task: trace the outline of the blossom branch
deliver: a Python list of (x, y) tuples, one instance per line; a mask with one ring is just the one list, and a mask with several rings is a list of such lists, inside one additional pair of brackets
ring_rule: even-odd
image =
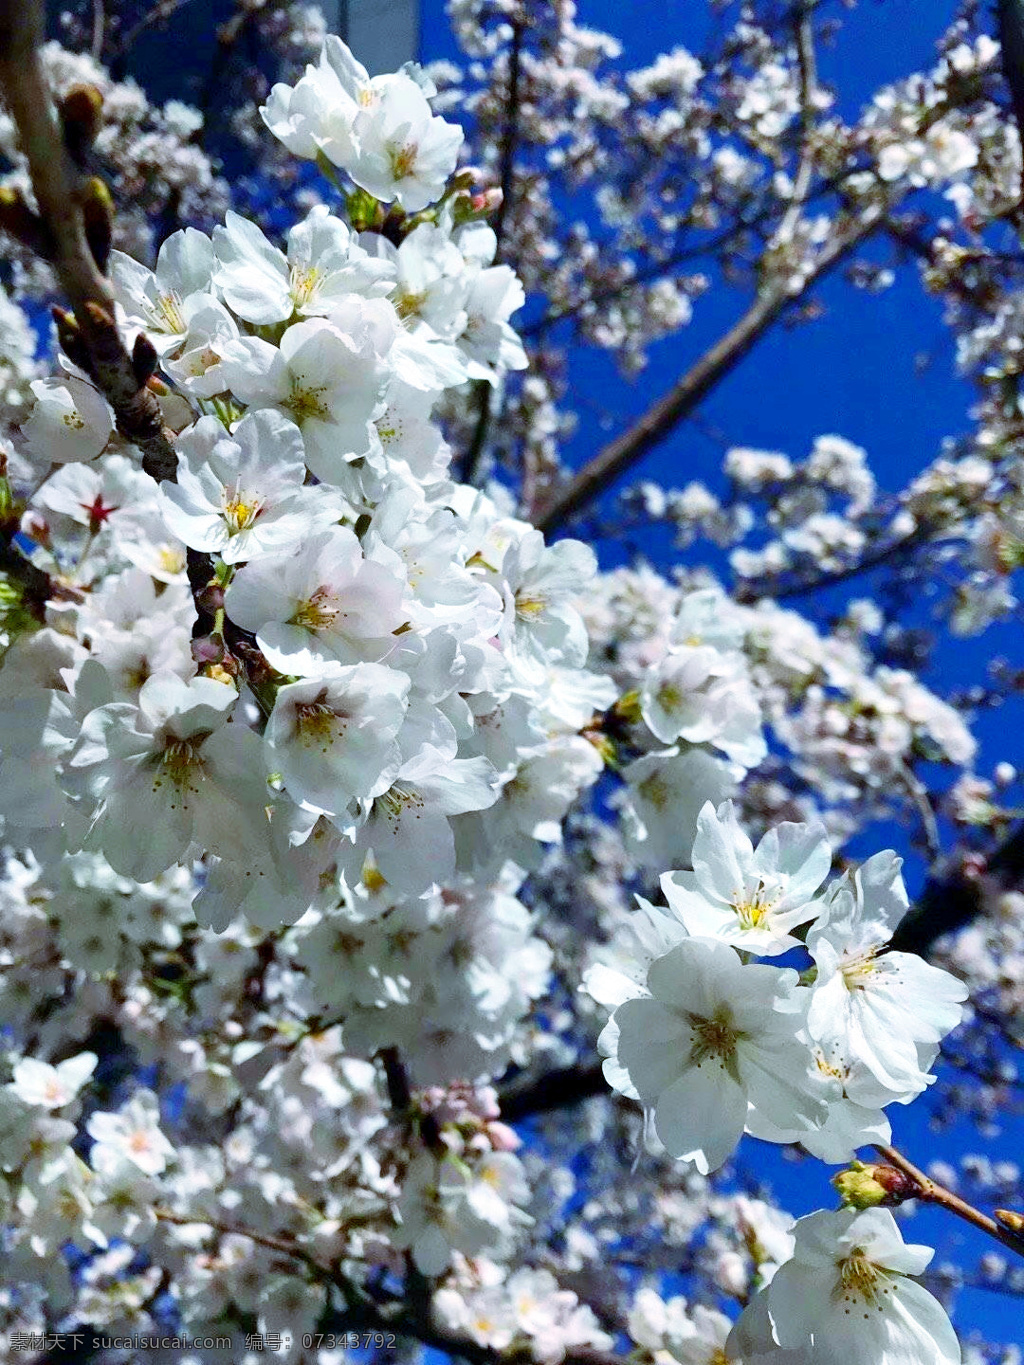
[(733, 371), (777, 321), (797, 301), (876, 230), (883, 211), (878, 205), (864, 211), (860, 218), (836, 234), (831, 243), (822, 250), (798, 292), (792, 292), (785, 281), (773, 284), (757, 297), (743, 316), (652, 406), (630, 428), (611, 441), (541, 508), (534, 523), (548, 535), (592, 502), (630, 468), (664, 440)]
[[(524, 26), (517, 21), (512, 27), (512, 38), (509, 54), (509, 69), (500, 157), (500, 180), (501, 198), (493, 223), (496, 245), (494, 263), (502, 261), (502, 248), (513, 194), (515, 155), (518, 141), (521, 61)], [(492, 387), (487, 381), (478, 381), (476, 388), (477, 416), (470, 444), (464, 462), (464, 478), (469, 484), (475, 481), (487, 443), (495, 405)]]
[[(982, 911), (986, 895), (997, 889), (1008, 889), (1020, 884), (1024, 876), (1024, 824), (1020, 824), (980, 866), (951, 860), (934, 870), (922, 892), (895, 931), (890, 946), (895, 951), (925, 955), (938, 938), (972, 922)], [(535, 1115), (572, 1107), (594, 1097), (609, 1094), (599, 1059), (585, 1057), (569, 1067), (553, 1069), (533, 1077), (521, 1077), (507, 1082), (498, 1093), (503, 1119), (515, 1124)]]
[(814, 172), (813, 136), (814, 132), (814, 100), (817, 84), (817, 66), (813, 28), (814, 3), (799, 3), (794, 16), (795, 33), (800, 82), (800, 109), (801, 141), (798, 167), (794, 183), (792, 198), (776, 235), (778, 241), (787, 241), (791, 238), (809, 194)]
[(1024, 1240), (1001, 1226), (998, 1222), (929, 1177), (892, 1146), (875, 1144), (875, 1149), (887, 1162), (907, 1178), (910, 1187), (902, 1195), (903, 1199), (914, 1198), (943, 1208), (987, 1234), (1018, 1255), (1024, 1257)]
[[(302, 1263), (319, 1282), (331, 1284), (341, 1292), (346, 1301), (346, 1308), (332, 1315), (327, 1326), (351, 1330), (384, 1331), (411, 1338), (425, 1345), (478, 1365), (499, 1365), (505, 1358), (503, 1353), (468, 1338), (439, 1331), (431, 1324), (429, 1300), (420, 1311), (410, 1311), (409, 1306), (397, 1297), (380, 1304), (335, 1268), (325, 1265), (292, 1238), (269, 1234), (202, 1216), (180, 1215), (159, 1206), (153, 1211), (160, 1222), (180, 1226), (205, 1225), (218, 1234), (242, 1237), (262, 1247)], [(618, 1358), (611, 1353), (591, 1348), (576, 1348), (565, 1357), (575, 1365), (617, 1365)]]
[(867, 552), (854, 562), (826, 572), (802, 574), (798, 573), (772, 580), (756, 579), (742, 581), (735, 590), (735, 598), (742, 603), (753, 603), (762, 598), (781, 599), (808, 595), (848, 581), (882, 566), (902, 563), (912, 551), (928, 542), (930, 531), (926, 525), (916, 525), (913, 531), (894, 541), (888, 541)]
[(113, 296), (89, 243), (83, 211), (83, 181), (68, 152), (38, 53), (45, 35), (45, 8), (40, 0), (0, 0), (0, 89), (19, 134), (38, 207), (38, 217), (55, 273), (74, 310), (73, 326), (66, 318), (63, 338), (78, 336), (82, 346), (74, 358), (86, 367), (112, 407), (119, 432), (143, 451), (143, 467), (156, 479), (174, 479), (177, 461), (155, 395), (146, 385), (156, 366), (156, 355), (144, 337), (131, 357), (122, 343), (113, 316)]
[(1024, 824), (1019, 824), (984, 860), (958, 861), (939, 870), (928, 879), (921, 894), (895, 931), (891, 945), (894, 950), (924, 954), (937, 939), (970, 923), (982, 912), (986, 899), (994, 893), (1019, 886), (1024, 878)]

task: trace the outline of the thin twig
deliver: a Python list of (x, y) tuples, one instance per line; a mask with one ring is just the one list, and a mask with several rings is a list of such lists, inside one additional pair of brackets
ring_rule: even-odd
[(519, 133), (520, 91), (522, 48), (524, 36), (524, 24), (515, 21), (512, 26), (512, 38), (509, 53), (509, 67), (500, 155), (500, 186), (502, 197), (492, 224), (496, 240), (495, 264), (503, 259), (504, 240), (515, 189), (515, 162)]
[(867, 553), (853, 563), (834, 570), (804, 575), (796, 574), (775, 580), (753, 579), (742, 582), (735, 589), (734, 595), (740, 603), (751, 603), (763, 598), (778, 600), (791, 597), (809, 595), (845, 582), (904, 556), (911, 550), (926, 543), (929, 537), (928, 527), (922, 525), (898, 540), (886, 543)]
[(222, 95), (229, 64), (239, 43), (248, 36), (254, 25), (274, 12), (286, 6), (291, 0), (237, 0), (237, 9), (235, 14), (218, 28), (216, 47), (199, 100), (199, 107), (204, 116), (204, 124), (198, 135), (200, 141), (204, 140), (209, 124), (209, 116), (218, 98)]
[(111, 62), (123, 62), (139, 37), (151, 26), (168, 20), (193, 0), (159, 0), (128, 29), (115, 42), (110, 53)]
[(106, 17), (105, 13), (104, 0), (92, 0), (92, 29), (90, 49), (92, 57), (98, 61), (102, 57), (104, 41)]
[[(515, 187), (515, 156), (518, 142), (521, 59), (524, 27), (517, 21), (513, 26), (509, 57), (509, 67), (500, 156), (500, 185), (502, 197), (492, 224), (496, 242), (495, 263), (502, 261), (504, 241)], [(497, 407), (491, 385), (485, 379), (477, 382), (475, 396), (477, 416), (472, 435), (463, 463), (462, 480), (470, 485), (475, 482), (486, 450), (491, 423)]]
[(810, 191), (814, 169), (815, 98), (817, 87), (817, 66), (813, 27), (813, 4), (802, 3), (797, 6), (794, 17), (796, 44), (800, 82), (800, 114), (801, 132), (799, 161), (791, 200), (776, 234), (776, 239), (785, 242), (792, 237)]
[(256, 1244), (305, 1263), (318, 1277), (333, 1277), (333, 1272), (293, 1239), (262, 1233), (243, 1226), (238, 1226), (211, 1218), (204, 1214), (178, 1215), (165, 1208), (156, 1206), (153, 1213), (159, 1221), (178, 1226), (202, 1225), (221, 1235), (242, 1237)]
[(1004, 1229), (993, 1219), (937, 1182), (931, 1179), (892, 1146), (875, 1144), (875, 1148), (887, 1163), (901, 1171), (914, 1185), (913, 1197), (945, 1209), (984, 1232), (1018, 1255), (1024, 1257), (1024, 1241)]
[(880, 205), (865, 210), (859, 220), (836, 234), (831, 243), (820, 252), (797, 295), (782, 281), (761, 293), (737, 322), (688, 371), (627, 430), (611, 441), (561, 488), (556, 491), (534, 521), (545, 534), (556, 529), (588, 505), (663, 440), (730, 374), (785, 312), (877, 229), (883, 211)]
[(902, 763), (901, 768), (903, 778), (910, 796), (918, 813), (930, 860), (934, 863), (942, 856), (941, 841), (937, 821), (926, 788), (914, 772), (909, 763)]
[(52, 264), (59, 282), (74, 311), (74, 319), (91, 364), (92, 376), (114, 411), (118, 431), (142, 450), (144, 469), (157, 479), (175, 479), (177, 462), (169, 434), (164, 429), (158, 399), (138, 377), (114, 323), (112, 290), (96, 263), (88, 243), (79, 199), (80, 177), (67, 152), (40, 57), (40, 48), (45, 35), (45, 8), (41, 0), (0, 0), (0, 88), (16, 127), (27, 162), (41, 220), (52, 244)]

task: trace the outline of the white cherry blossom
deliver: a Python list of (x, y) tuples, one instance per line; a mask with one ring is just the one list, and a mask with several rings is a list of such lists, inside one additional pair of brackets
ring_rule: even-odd
[(349, 664), (363, 660), (380, 661), (395, 648), (395, 633), (407, 619), (403, 611), (404, 584), (395, 564), (365, 558), (358, 540), (348, 527), (332, 527), (306, 538), (300, 552), (267, 556), (240, 569), (225, 594), (225, 608), (230, 618), (243, 628), (254, 633), (270, 665), (284, 673), (315, 677), (329, 660)]
[(294, 315), (325, 315), (352, 294), (386, 294), (392, 286), (392, 273), (387, 262), (371, 257), (354, 239), (346, 226), (323, 205), (316, 205), (303, 222), (295, 225), (288, 234), (287, 255), (272, 245), (255, 224), (237, 214), (228, 212), (224, 227), (215, 229), (213, 239), (216, 262), (212, 280), (236, 316), (259, 325), (285, 321)]
[(93, 1167), (99, 1171), (123, 1161), (130, 1162), (146, 1175), (158, 1175), (164, 1170), (168, 1160), (175, 1155), (175, 1149), (159, 1127), (159, 1104), (153, 1092), (144, 1089), (136, 1092), (128, 1103), (118, 1112), (94, 1112), (88, 1119), (86, 1130), (95, 1141), (90, 1157)]
[(103, 452), (114, 430), (111, 411), (103, 396), (91, 381), (71, 375), (59, 378), (32, 380), (30, 387), (37, 401), (22, 429), (29, 453), (40, 464), (90, 461)]
[(246, 414), (230, 436), (216, 417), (203, 417), (178, 440), (179, 469), (177, 482), (161, 484), (165, 521), (187, 546), (217, 553), (227, 564), (244, 561), (297, 542), (307, 533), (310, 523), (322, 525), (338, 516), (338, 504), (304, 487), (303, 438), (294, 423), (270, 409)]
[(350, 297), (327, 318), (311, 318), (286, 328), (278, 348), (254, 336), (228, 346), (222, 366), (225, 380), (240, 399), (256, 408), (275, 408), (301, 428), (309, 470), (328, 483), (336, 483), (346, 478), (348, 462), (366, 455), (373, 445), (372, 422), (389, 375), (384, 359), (397, 329), (393, 313), (386, 301)]
[(960, 1365), (961, 1351), (949, 1319), (939, 1302), (916, 1281), (934, 1256), (930, 1247), (904, 1243), (892, 1214), (883, 1208), (863, 1211), (817, 1212), (799, 1220), (793, 1229), (796, 1240), (793, 1258), (781, 1267), (743, 1313), (726, 1343), (729, 1360), (825, 1365), (838, 1359), (857, 1365)]
[(650, 964), (645, 984), (649, 994), (626, 1000), (613, 1014), (615, 1058), (653, 1119), (655, 1134), (673, 1157), (693, 1162), (702, 1173), (720, 1168), (735, 1149), (746, 1123), (748, 1103), (786, 1123), (814, 1129), (825, 1114), (826, 1083), (819, 1073), (811, 1073), (809, 1054), (801, 1041), (807, 1006), (793, 970), (742, 964), (732, 948), (709, 938), (686, 939)]
[(852, 874), (831, 887), (822, 914), (809, 931), (807, 945), (817, 967), (807, 1029), (831, 1063), (834, 1054), (857, 1062), (882, 1085), (898, 1095), (916, 1095), (928, 1082), (927, 1070), (938, 1051), (939, 1042), (959, 1023), (967, 988), (951, 974), (929, 964), (915, 954), (884, 951), (908, 904), (900, 870), (902, 861), (891, 850), (874, 855)]
[(94, 1052), (82, 1052), (54, 1066), (32, 1057), (24, 1057), (14, 1067), (12, 1084), (14, 1092), (23, 1103), (41, 1106), (47, 1110), (64, 1109), (73, 1102), (82, 1086), (89, 1080), (99, 1060)]
[(325, 668), (316, 678), (288, 684), (278, 690), (265, 733), (269, 763), (277, 768), (290, 795), (306, 809), (331, 816), (342, 814), (352, 799), (378, 797), (392, 785), (402, 763), (396, 737), (405, 717), (409, 684), (407, 675), (370, 662), (344, 667)]
[(91, 845), (100, 848), (116, 871), (146, 882), (185, 858), (192, 848), (234, 857), (244, 865), (265, 838), (262, 809), (267, 797), (260, 739), (244, 726), (226, 724), (238, 697), (232, 687), (208, 678), (183, 679), (168, 673), (154, 675), (140, 689), (137, 704), (116, 701), (88, 713), (64, 780), (98, 804), (88, 838)]
[(768, 831), (755, 849), (740, 826), (734, 804), (728, 800), (717, 809), (708, 801), (698, 815), (691, 857), (693, 871), (667, 872), (660, 881), (669, 906), (691, 934), (718, 938), (738, 948), (763, 955), (782, 953), (799, 943), (789, 931), (815, 918), (821, 909), (816, 896), (831, 866), (831, 849), (823, 826), (782, 823)]

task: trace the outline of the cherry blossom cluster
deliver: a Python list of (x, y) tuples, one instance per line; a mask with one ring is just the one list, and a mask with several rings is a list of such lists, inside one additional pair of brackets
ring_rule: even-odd
[[(889, 1103), (910, 1103), (935, 1079), (929, 1072), (943, 1038), (958, 1024), (967, 990), (958, 979), (913, 955), (885, 950), (908, 905), (897, 856), (887, 851), (825, 886), (832, 856), (823, 827), (792, 823), (776, 826), (754, 847), (739, 826), (731, 801), (715, 809), (709, 801), (698, 815), (689, 871), (666, 873), (661, 880), (666, 909), (642, 900), (627, 940), (613, 946), (609, 962), (595, 964), (584, 977), (584, 990), (614, 1012), (599, 1039), (607, 1082), (643, 1105), (653, 1139), (671, 1155), (706, 1173), (724, 1165), (744, 1132), (775, 1142), (796, 1142), (828, 1163), (844, 1162), (869, 1143), (887, 1143), (892, 1135), (883, 1111)], [(916, 1359), (960, 1361), (960, 1349), (942, 1308), (925, 1290), (895, 1277), (920, 1272), (932, 1254), (928, 1248), (904, 1248), (890, 1213), (814, 1214), (797, 1225), (794, 1256), (749, 1307), (731, 1334), (729, 1358), (768, 1361), (799, 1347), (810, 1361), (825, 1361), (846, 1328), (871, 1344), (871, 1359), (883, 1359), (910, 1327)], [(813, 964), (805, 974), (764, 961), (802, 946)], [(859, 1321), (844, 1324), (848, 1305)]]
[[(584, 609), (591, 645), (591, 665), (610, 671), (626, 701), (619, 703), (620, 718), (634, 722), (619, 747), (624, 785), (621, 800), (629, 853), (651, 869), (687, 860), (696, 816), (703, 803), (737, 796), (763, 825), (794, 809), (821, 816), (837, 843), (871, 812), (881, 814), (912, 802), (914, 764), (923, 756), (951, 767), (972, 765), (977, 745), (962, 715), (907, 670), (873, 665), (870, 643), (880, 624), (872, 602), (855, 602), (841, 628), (824, 635), (805, 617), (767, 600), (750, 605), (739, 603), (704, 574), (673, 585), (647, 567), (601, 574)], [(785, 746), (792, 774), (788, 777), (775, 754), (765, 763), (767, 735)], [(771, 772), (779, 786), (778, 799), (764, 804), (769, 794), (749, 770)], [(791, 791), (799, 783), (806, 791), (801, 805), (795, 807)]]
[[(592, 966), (584, 981), (589, 995), (615, 1010), (601, 1040), (606, 1077), (616, 1089), (639, 1098), (653, 1119), (653, 1132), (670, 1154), (708, 1172), (726, 1162), (744, 1130), (774, 1141), (798, 1142), (826, 1161), (842, 1162), (869, 1142), (888, 1142), (891, 1131), (881, 1111), (890, 1103), (908, 1103), (926, 1089), (940, 1042), (958, 1024), (967, 989), (956, 978), (911, 954), (884, 951), (908, 904), (898, 858), (888, 850), (825, 886), (832, 855), (823, 826), (787, 823), (773, 827), (754, 848), (727, 801), (716, 810), (709, 801), (698, 815), (689, 871), (666, 873), (660, 881), (667, 909), (642, 900), (624, 961)], [(803, 942), (812, 964), (805, 982), (793, 968), (750, 962), (798, 948)]]
[[(461, 0), (450, 8), (470, 65), (370, 76), (336, 37), (301, 71), (322, 30), (312, 6), (269, 7), (252, 21), (292, 67), (233, 123), (282, 193), (290, 224), (217, 181), (197, 139), (201, 115), (175, 102), (158, 111), (87, 58), (47, 49), (54, 87), (96, 83), (110, 111), (98, 148), (124, 201), (109, 271), (125, 343), (148, 337), (177, 472), (158, 484), (144, 473), (93, 378), (69, 361), (45, 380), (23, 308), (1, 295), (0, 421), (19, 424), (0, 461), (20, 511), (17, 547), (52, 584), (43, 624), (0, 579), (0, 810), (3, 838), (0, 1016), (9, 1044), (0, 1090), (6, 1280), (0, 1329), (67, 1322), (145, 1331), (165, 1313), (194, 1333), (224, 1321), (302, 1336), (358, 1312), (400, 1313), (412, 1335), (550, 1362), (611, 1350), (625, 1332), (645, 1365), (960, 1361), (946, 1313), (920, 1283), (954, 1282), (877, 1207), (800, 1219), (726, 1185), (743, 1132), (838, 1163), (891, 1135), (886, 1111), (931, 1087), (939, 1047), (972, 1078), (942, 1100), (991, 1126), (1013, 1098), (997, 1027), (950, 1037), (967, 991), (950, 975), (886, 946), (908, 906), (897, 856), (885, 852), (829, 882), (834, 848), (879, 816), (912, 820), (922, 848), (947, 816), (974, 841), (1010, 827), (1009, 778), (979, 779), (968, 718), (924, 684), (885, 603), (855, 597), (827, 627), (770, 599), (890, 555), (912, 583), (933, 576), (954, 631), (977, 631), (1015, 609), (1014, 571), (1024, 565), (1018, 425), (1019, 271), (998, 236), (1019, 180), (1019, 140), (1000, 103), (997, 45), (958, 20), (933, 71), (881, 92), (848, 124), (785, 26), (750, 9), (698, 56), (681, 48), (627, 72), (616, 40), (577, 24), (575, 5)], [(949, 214), (920, 255), (923, 286), (944, 300), (963, 372), (981, 383), (973, 427), (893, 498), (879, 490), (859, 446), (823, 435), (804, 459), (732, 445), (723, 462), (728, 487), (637, 485), (599, 533), (670, 522), (681, 550), (703, 537), (726, 549), (735, 595), (703, 569), (666, 578), (642, 564), (599, 574), (590, 548), (538, 532), (576, 416), (578, 347), (599, 346), (636, 374), (654, 340), (683, 330), (711, 286), (791, 299), (793, 321), (813, 320), (810, 289), (837, 243), (854, 287), (881, 293), (909, 250), (904, 206), (924, 190)], [(941, 956), (1002, 1019), (1017, 1012), (1018, 895), (993, 889), (983, 920)], [(600, 1026), (606, 1078), (625, 1103), (540, 1116), (526, 1147), (501, 1118), (520, 1081), (583, 1066)], [(50, 275), (23, 252), (14, 260), (18, 298), (40, 294)], [(149, 249), (167, 186), (188, 225)], [(856, 243), (892, 229), (892, 263), (856, 259)], [(14, 187), (27, 185), (10, 125), (2, 124)], [(1013, 1205), (1018, 1170), (982, 1191)], [(662, 1273), (688, 1276), (684, 1297), (667, 1298)], [(527, 291), (546, 308), (514, 330)], [(986, 1284), (1016, 1283), (992, 1263)]]
[[(529, 865), (532, 839), (554, 839), (565, 808), (602, 769), (598, 752), (576, 733), (614, 695), (605, 681), (581, 672), (588, 642), (572, 599), (595, 570), (593, 552), (571, 541), (546, 549), (540, 535), (491, 500), (446, 480), (447, 447), (429, 412), (443, 388), (525, 363), (507, 319), (523, 295), (509, 267), (489, 265), (495, 235), (481, 222), (455, 223), (456, 207), (448, 200), (394, 246), (377, 232), (358, 236), (322, 206), (291, 230), (284, 253), (236, 214), (210, 238), (191, 227), (168, 238), (152, 271), (115, 252), (111, 274), (129, 333), (145, 328), (176, 387), (167, 404), (180, 425), (177, 480), (151, 491), (115, 456), (80, 470), (108, 446), (114, 424), (104, 399), (81, 373), (33, 383), (37, 402), (24, 430), (27, 452), (39, 464), (76, 462), (42, 490), (43, 506), (86, 508), (90, 537), (127, 523), (124, 554), (111, 534), (104, 566), (92, 543), (93, 574), (125, 562), (164, 566), (160, 598), (138, 572), (105, 579), (81, 611), (64, 618), (64, 635), (79, 638), (59, 691), (19, 698), (52, 736), (56, 771), (36, 774), (45, 811), (27, 802), (9, 819), (52, 836), (56, 809), (70, 846), (102, 852), (115, 872), (146, 883), (201, 850), (210, 859), (195, 910), (220, 929), (240, 910), (266, 927), (300, 918), (332, 876), (358, 887), (366, 867), (401, 895), (418, 896), (462, 870), (493, 876), (510, 855)], [(380, 117), (396, 120), (411, 98), (424, 123), (399, 122), (411, 147), (431, 135), (430, 105), (410, 76), (397, 77), (398, 113), (337, 42), (324, 49), (358, 86), (314, 111), (322, 121), (380, 103)], [(182, 547), (212, 556), (218, 631), (189, 650), (190, 595), (181, 587)], [(145, 614), (150, 656), (114, 662), (108, 651)], [(440, 195), (459, 143), (449, 139), (431, 195)], [(398, 159), (386, 167), (397, 194), (417, 171)], [(250, 645), (243, 675), (228, 643), (240, 633)], [(265, 112), (275, 128), (280, 93)]]

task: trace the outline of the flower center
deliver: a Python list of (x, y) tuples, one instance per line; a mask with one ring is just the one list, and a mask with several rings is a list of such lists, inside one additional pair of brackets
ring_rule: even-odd
[(699, 1068), (710, 1057), (722, 1068), (734, 1075), (736, 1070), (736, 1044), (743, 1036), (734, 1026), (732, 1012), (725, 1003), (720, 1004), (711, 1018), (689, 1013), (686, 1016), (693, 1033), (689, 1062)]
[(652, 773), (638, 784), (638, 792), (651, 806), (660, 811), (666, 810), (669, 800), (669, 790), (663, 779), (657, 773)]
[(325, 753), (329, 750), (338, 735), (344, 732), (347, 717), (342, 716), (321, 700), (296, 705), (296, 723), (300, 738), (307, 745), (319, 745)]
[(240, 495), (239, 490), (236, 488), (234, 497), (224, 499), (223, 516), (228, 528), (229, 535), (236, 535), (252, 526), (262, 512), (262, 502), (258, 499), (248, 500)]
[(327, 586), (320, 586), (304, 601), (299, 604), (296, 610), (289, 619), (289, 623), (296, 625), (313, 632), (329, 628), (340, 614), (335, 599)]
[(869, 986), (879, 970), (875, 960), (875, 951), (871, 950), (867, 953), (843, 963), (840, 969), (844, 983), (849, 991), (863, 990)]
[(844, 1302), (847, 1306), (844, 1311), (848, 1314), (857, 1304), (875, 1307), (880, 1313), (884, 1309), (879, 1294), (888, 1295), (892, 1288), (891, 1277), (869, 1260), (862, 1248), (856, 1246), (847, 1257), (837, 1262), (839, 1277), (833, 1293), (833, 1298)]
[(327, 392), (327, 385), (305, 385), (297, 375), (291, 378), (289, 397), (281, 404), (292, 413), (298, 425), (311, 418), (330, 420), (330, 410), (323, 400), (322, 395)]
[(161, 546), (158, 552), (158, 561), (161, 568), (166, 572), (174, 574), (180, 573), (185, 568), (185, 557), (181, 550), (175, 547), (167, 546)]
[(420, 293), (406, 292), (394, 299), (394, 305), (400, 318), (404, 320), (410, 317), (418, 315), (427, 297), (425, 292)]
[(539, 597), (517, 596), (515, 600), (516, 606), (516, 614), (519, 619), (528, 620), (537, 617), (543, 613), (548, 605), (546, 599)]
[[(195, 779), (202, 778), (202, 760), (199, 754), (199, 743), (180, 739), (173, 739), (168, 742), (160, 759), (156, 776), (154, 780), (154, 789), (160, 787), (165, 777), (170, 780), (181, 798), (186, 798), (189, 793), (196, 794), (199, 789)], [(172, 801), (172, 809), (176, 807)]]
[(681, 705), (683, 698), (681, 691), (675, 684), (666, 681), (662, 683), (657, 692), (657, 700), (659, 704), (666, 712), (671, 713), (677, 710)]
[(731, 903), (739, 921), (740, 927), (747, 930), (757, 928), (768, 918), (779, 898), (777, 891), (770, 893), (763, 880), (759, 880), (752, 890), (745, 888), (741, 891), (735, 892)]
[(157, 325), (158, 329), (173, 333), (183, 333), (187, 330), (181, 310), (182, 306), (182, 298), (178, 292), (173, 290), (159, 295), (149, 310), (151, 318)]
[(369, 893), (377, 892), (387, 885), (386, 880), (373, 863), (365, 863), (361, 874), (361, 881)]
[(820, 1048), (815, 1048), (813, 1054), (815, 1065), (818, 1072), (823, 1075), (837, 1080), (843, 1083), (844, 1087), (849, 1074), (849, 1067), (844, 1064), (830, 1063)]
[(191, 377), (201, 377), (210, 369), (220, 363), (221, 356), (209, 346), (190, 352), (185, 360), (187, 371)]
[(400, 819), (404, 810), (412, 809), (418, 819), (418, 812), (426, 807), (422, 796), (414, 790), (405, 788), (396, 784), (376, 800), (375, 805), (382, 813), (389, 824), (393, 832), (397, 832)]
[(292, 265), (290, 272), (290, 293), (294, 303), (297, 308), (309, 303), (315, 293), (321, 272), (314, 266), (301, 267)]
[(407, 178), (412, 174), (418, 152), (418, 146), (414, 143), (398, 146), (391, 146), (388, 153), (390, 166), (393, 178), (398, 181)]

